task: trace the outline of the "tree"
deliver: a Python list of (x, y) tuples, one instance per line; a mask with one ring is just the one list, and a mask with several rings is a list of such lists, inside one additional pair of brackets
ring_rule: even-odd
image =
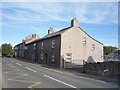
[(103, 51), (104, 49), (104, 55), (106, 55), (113, 51), (113, 50), (117, 49), (117, 47), (109, 46), (104, 46)]
[(12, 45), (10, 44), (4, 43), (6, 44), (2, 44), (1, 47), (2, 51), (1, 49), (2, 53), (2, 56), (8, 57), (12, 57), (14, 53), (13, 52)]

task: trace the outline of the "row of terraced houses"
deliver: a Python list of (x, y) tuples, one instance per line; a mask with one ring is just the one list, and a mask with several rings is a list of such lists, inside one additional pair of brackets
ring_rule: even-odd
[(71, 20), (71, 26), (63, 29), (56, 32), (55, 33), (53, 28), (50, 28), (47, 35), (41, 38), (36, 34), (33, 34), (28, 36), (19, 44), (14, 47), (15, 49), (15, 57), (20, 58), (26, 59), (30, 61), (38, 63), (43, 64), (60, 68), (76, 67), (77, 66), (83, 65), (87, 62), (88, 63), (98, 62), (102, 62), (103, 60), (103, 44), (98, 41), (94, 39), (90, 36), (83, 30), (79, 27), (79, 21), (75, 18)]

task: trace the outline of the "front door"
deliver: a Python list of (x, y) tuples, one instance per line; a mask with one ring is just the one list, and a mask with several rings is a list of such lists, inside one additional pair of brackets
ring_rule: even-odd
[(48, 54), (46, 52), (45, 57), (45, 64), (47, 64)]

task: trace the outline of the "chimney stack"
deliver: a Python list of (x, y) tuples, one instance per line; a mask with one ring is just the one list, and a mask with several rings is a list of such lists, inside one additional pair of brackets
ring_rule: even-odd
[(79, 27), (79, 21), (75, 18), (71, 20), (71, 27)]
[(48, 31), (48, 34), (50, 34), (54, 32), (54, 29), (50, 27)]

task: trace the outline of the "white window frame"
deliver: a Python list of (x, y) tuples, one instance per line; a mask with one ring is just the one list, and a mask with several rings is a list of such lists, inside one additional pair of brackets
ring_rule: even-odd
[(32, 55), (32, 59), (33, 61), (36, 57), (34, 53)]
[(52, 40), (52, 48), (56, 48), (54, 47), (55, 43), (55, 40)]
[(52, 61), (53, 63), (55, 60), (55, 54), (53, 52), (51, 57)]
[(42, 61), (44, 56), (42, 52), (40, 55), (40, 58)]
[(72, 58), (72, 53), (66, 53), (66, 63), (70, 63)]
[(34, 46), (36, 46), (36, 43), (34, 43)]
[(95, 44), (92, 44), (92, 50), (95, 49)]
[(83, 39), (83, 44), (85, 44), (87, 40), (87, 38), (85, 36)]
[(41, 45), (41, 49), (43, 49), (44, 43), (42, 41)]
[(36, 49), (36, 43), (34, 43), (34, 49)]

